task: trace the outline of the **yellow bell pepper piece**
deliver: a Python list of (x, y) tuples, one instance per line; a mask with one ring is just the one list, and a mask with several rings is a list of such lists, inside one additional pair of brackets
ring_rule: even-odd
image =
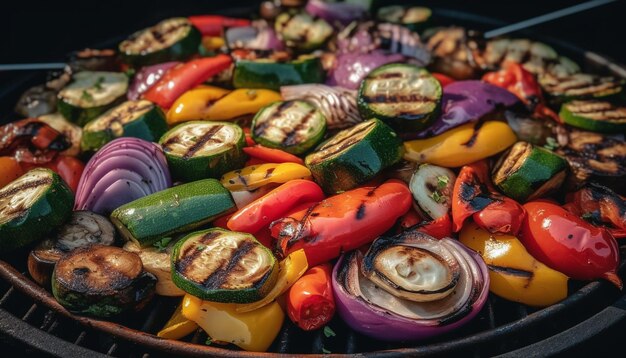
[(254, 115), (262, 108), (271, 103), (282, 100), (281, 95), (275, 91), (264, 89), (242, 89), (234, 90), (216, 102), (207, 110), (203, 119), (212, 120), (231, 120), (246, 115)]
[(231, 191), (252, 190), (271, 183), (281, 184), (294, 179), (310, 179), (311, 173), (309, 169), (302, 165), (294, 163), (282, 163), (278, 164), (272, 163), (267, 164), (253, 165), (239, 170), (232, 171), (227, 173), (222, 176), (221, 181), (222, 185), (227, 189)]
[(307, 259), (303, 249), (300, 249), (290, 254), (283, 260), (279, 264), (279, 271), (277, 281), (272, 290), (262, 299), (253, 303), (236, 305), (236, 312), (249, 312), (269, 304), (289, 289), (306, 271), (308, 267)]
[(172, 316), (161, 330), (156, 335), (161, 338), (172, 339), (181, 339), (186, 336), (194, 332), (198, 327), (196, 323), (184, 317), (182, 313), (182, 302), (177, 308)]
[(201, 85), (190, 90), (182, 94), (174, 103), (167, 113), (166, 116), (167, 123), (170, 125), (192, 120), (197, 120), (205, 118), (207, 111), (211, 108), (212, 104), (229, 93), (229, 91), (218, 87)]
[(213, 341), (232, 343), (243, 349), (250, 351), (262, 352), (267, 350), (280, 331), (284, 318), (284, 312), (277, 303), (273, 302), (254, 311), (242, 313), (235, 310), (236, 305), (206, 301), (187, 294), (183, 299), (182, 313), (186, 318), (195, 322), (206, 331)]
[(549, 306), (566, 298), (567, 292), (568, 276), (552, 269), (538, 261), (529, 254), (523, 245), (515, 236), (499, 234), (491, 234), (472, 222), (464, 225), (459, 235), (460, 241), (467, 246), (480, 254), (489, 268), (490, 280), (490, 291), (499, 296), (512, 301), (532, 306), (541, 307)]
[(225, 44), (223, 37), (219, 36), (204, 36), (201, 41), (203, 47), (210, 51), (217, 51), (221, 49)]
[(475, 130), (476, 123), (469, 123), (452, 129), (432, 138), (408, 141), (404, 143), (405, 152), (404, 159), (421, 163), (427, 163), (447, 167), (459, 167), (493, 155), (506, 149), (517, 141), (516, 135), (506, 123), (497, 121), (488, 121), (483, 123), (481, 127)]

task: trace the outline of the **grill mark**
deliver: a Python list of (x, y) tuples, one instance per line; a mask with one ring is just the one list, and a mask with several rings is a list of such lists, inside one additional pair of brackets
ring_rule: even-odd
[(203, 286), (207, 288), (221, 288), (225, 282), (229, 275), (238, 264), (240, 260), (252, 250), (256, 246), (253, 242), (245, 241), (241, 245), (234, 253), (230, 258), (225, 258), (226, 265), (222, 264), (219, 268), (209, 275), (202, 283)]
[(397, 78), (404, 78), (404, 74), (403, 74), (399, 72), (391, 72), (387, 73), (381, 73), (369, 79), (371, 80), (386, 79)]
[(323, 201), (321, 202), (316, 204), (310, 207), (306, 212), (300, 221), (297, 222), (297, 230), (295, 234), (287, 241), (286, 248), (287, 250), (294, 245), (297, 241), (301, 239), (302, 234), (304, 230), (304, 226), (305, 221), (309, 219), (309, 218), (313, 212)]
[(487, 265), (489, 269), (495, 272), (500, 273), (511, 275), (528, 279), (532, 279), (534, 275), (533, 272), (524, 270), (505, 267), (493, 265)]
[(298, 144), (302, 139), (298, 132), (306, 128), (306, 126), (313, 116), (316, 111), (315, 107), (305, 114), (305, 115), (300, 121), (300, 123), (293, 128), (289, 133), (285, 133), (285, 129), (282, 129), (286, 135), (282, 142), (282, 146), (292, 146)]
[(45, 185), (48, 185), (52, 183), (52, 177), (46, 177), (46, 178), (28, 182), (20, 184), (18, 186), (5, 191), (0, 191), (0, 200), (5, 198), (13, 195), (21, 191)]
[[(181, 257), (175, 265), (177, 271), (186, 276), (186, 272), (190, 264), (201, 254), (201, 250), (197, 250), (195, 245), (189, 245), (183, 252)], [(201, 244), (205, 244), (214, 239), (222, 235), (220, 232), (213, 231), (206, 234), (197, 241)]]
[[(176, 31), (180, 28), (189, 25), (186, 23), (179, 23), (163, 32), (156, 29), (150, 29), (150, 33), (155, 40), (160, 44), (163, 44), (165, 41), (165, 36), (166, 36)], [(141, 48), (139, 52), (143, 52), (149, 49), (152, 45), (154, 41), (148, 40)], [(135, 40), (137, 39), (132, 39)]]
[(478, 121), (474, 127), (473, 132), (470, 138), (466, 143), (463, 143), (461, 144), (467, 147), (472, 147), (475, 143), (480, 129), (484, 123), (484, 121)]
[(116, 115), (112, 116), (103, 122), (105, 129), (109, 129), (114, 122), (116, 122), (122, 125), (121, 121), (125, 114), (132, 116), (136, 112), (140, 112), (149, 108), (154, 107), (152, 103), (141, 106), (137, 107), (137, 106), (133, 104), (123, 111), (119, 111)]
[(165, 148), (163, 149), (169, 149), (167, 147), (173, 144), (179, 143), (180, 142), (180, 138), (178, 136), (174, 136), (165, 141), (162, 146)]
[[(339, 141), (335, 142), (330, 142), (319, 149), (322, 151), (328, 149), (332, 147), (335, 147), (363, 132), (370, 128), (373, 124), (370, 125), (366, 126), (365, 126), (347, 136), (346, 136)], [(333, 154), (337, 152), (336, 150)]]
[(269, 178), (273, 172), (274, 172), (276, 168), (269, 168), (269, 170), (268, 168), (264, 177), (265, 178)]
[(212, 138), (216, 133), (224, 127), (222, 124), (214, 126), (207, 132), (193, 145), (188, 149), (187, 153), (183, 155), (183, 159), (187, 159), (191, 157), (198, 151), (207, 143), (212, 140), (216, 142), (221, 143), (221, 141)]
[(362, 220), (365, 216), (366, 207), (364, 202), (359, 205), (359, 206), (356, 213), (356, 220)]
[(496, 201), (489, 196), (487, 189), (484, 184), (469, 183), (463, 182), (465, 183), (461, 183), (461, 189), (460, 196), (463, 202), (468, 204), (472, 209), (477, 210), (481, 210), (490, 204)]
[(393, 95), (389, 96), (385, 95), (369, 96), (363, 96), (363, 98), (366, 103), (395, 103), (428, 102), (435, 102), (435, 99), (427, 98), (429, 97), (418, 95), (412, 94), (410, 95)]

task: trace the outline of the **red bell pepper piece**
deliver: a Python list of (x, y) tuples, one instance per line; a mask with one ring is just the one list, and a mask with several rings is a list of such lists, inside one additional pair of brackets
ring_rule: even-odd
[(322, 328), (331, 320), (335, 312), (335, 303), (332, 288), (331, 280), (332, 266), (328, 263), (310, 268), (302, 277), (297, 280), (289, 290), (286, 296), (287, 310), (289, 318), (302, 329), (308, 331)]
[(608, 188), (594, 183), (590, 183), (585, 187), (573, 193), (568, 194), (564, 208), (570, 212), (595, 224), (600, 224), (605, 225), (606, 229), (616, 238), (626, 238), (626, 199)]
[(554, 119), (558, 124), (563, 122), (557, 114), (546, 106), (541, 89), (534, 75), (528, 71), (524, 69), (522, 65), (516, 62), (508, 61), (503, 64), (502, 70), (487, 73), (482, 77), (483, 81), (487, 82), (506, 89), (514, 94), (530, 108), (534, 113), (540, 117), (548, 117)]
[(212, 57), (208, 57), (195, 59), (172, 68), (153, 86), (144, 93), (143, 97), (160, 106), (165, 109), (169, 108), (184, 92), (202, 83), (211, 77), (226, 69), (231, 65), (232, 61), (230, 57), (223, 54)]
[(399, 232), (403, 231), (414, 230), (423, 232), (438, 239), (441, 239), (447, 237), (452, 237), (452, 221), (449, 214), (447, 214), (437, 219), (430, 221), (424, 220), (415, 210), (411, 209), (399, 219)]
[(309, 263), (312, 267), (337, 257), (343, 252), (350, 251), (370, 242), (391, 228), (399, 218), (407, 212), (411, 206), (412, 200), (411, 194), (405, 183), (397, 180), (390, 180), (377, 187), (360, 187), (328, 198), (310, 207), (273, 222), (270, 227), (273, 238), (277, 239), (275, 251), (283, 257), (299, 249), (304, 249)]
[(0, 155), (14, 157), (18, 162), (23, 163), (43, 164), (51, 161), (60, 152), (70, 147), (71, 144), (65, 136), (47, 124), (36, 119), (30, 118), (9, 123), (0, 127)]
[(13, 157), (4, 156), (0, 158), (0, 188), (5, 186), (25, 173), (20, 165)]
[(431, 74), (439, 81), (442, 87), (443, 88), (444, 88), (448, 85), (455, 82), (455, 80), (448, 76), (440, 73), (432, 72)]
[(246, 145), (249, 147), (256, 145), (256, 142), (252, 139), (249, 127), (245, 127), (244, 126), (243, 131), (245, 135)]
[(253, 234), (258, 231), (269, 226), (274, 221), (283, 217), (299, 204), (307, 202), (317, 202), (322, 201), (325, 197), (321, 188), (314, 182), (307, 180), (296, 179), (298, 180), (292, 180), (279, 186), (260, 198), (254, 201), (237, 211), (228, 221), (227, 225), (230, 230), (251, 233)]
[(50, 162), (42, 164), (36, 164), (22, 163), (21, 166), (26, 171), (36, 168), (41, 167), (50, 169), (58, 174), (68, 185), (72, 190), (75, 193), (77, 189), (79, 181), (85, 166), (79, 159), (69, 156), (59, 155)]
[(474, 221), (482, 228), (492, 233), (503, 233), (515, 235), (519, 229), (524, 216), (524, 211), (521, 205), (512, 199), (503, 196), (496, 192), (488, 176), (488, 167), (486, 161), (479, 161), (462, 167), (453, 189), (452, 204), (453, 231), (457, 232), (461, 230), (464, 222), (468, 217), (473, 216)]
[(278, 149), (270, 148), (262, 146), (263, 145), (256, 145), (243, 148), (243, 151), (250, 156), (259, 159), (264, 162), (269, 163), (284, 163), (288, 162), (295, 163), (303, 165), (304, 161), (300, 158), (294, 155)]
[(221, 36), (226, 28), (233, 27), (237, 27), (250, 26), (251, 21), (247, 19), (233, 18), (216, 15), (199, 15), (197, 16), (192, 16), (188, 17), (189, 21), (200, 31), (203, 36)]
[(591, 280), (603, 277), (621, 289), (623, 284), (616, 272), (619, 261), (619, 250), (617, 242), (604, 228), (597, 228), (559, 206), (545, 201), (536, 201), (523, 204), (527, 214), (519, 234), (520, 239), (530, 254), (538, 260), (556, 270), (572, 278), (582, 280)]

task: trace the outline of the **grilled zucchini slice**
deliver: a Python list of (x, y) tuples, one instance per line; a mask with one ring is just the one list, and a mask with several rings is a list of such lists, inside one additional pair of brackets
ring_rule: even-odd
[(559, 77), (548, 73), (539, 76), (539, 82), (542, 88), (552, 100), (554, 102), (559, 104), (571, 100), (582, 100), (593, 99), (608, 100), (622, 96), (624, 96), (624, 80), (620, 80), (614, 77), (604, 77), (595, 75), (579, 73), (564, 77)]
[(430, 20), (432, 16), (432, 10), (426, 7), (393, 5), (389, 6), (385, 6), (378, 9), (377, 14), (377, 19), (382, 22), (398, 24), (402, 25), (414, 31), (420, 31), (426, 29), (430, 23)]
[(281, 86), (294, 85), (309, 83), (323, 83), (325, 78), (325, 73), (321, 61), (318, 57), (309, 57), (301, 56), (299, 59), (286, 62), (280, 62), (268, 59), (244, 60), (240, 60), (236, 62), (233, 76), (233, 86), (236, 88), (264, 88), (279, 91)]
[(590, 100), (575, 100), (562, 105), (559, 115), (565, 123), (578, 128), (603, 133), (626, 133), (626, 106), (619, 106), (606, 101)]

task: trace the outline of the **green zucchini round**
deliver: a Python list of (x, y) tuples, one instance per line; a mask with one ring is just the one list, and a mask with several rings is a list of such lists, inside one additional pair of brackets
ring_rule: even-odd
[(59, 112), (69, 121), (77, 124), (81, 126), (100, 115), (110, 108), (124, 101), (128, 87), (128, 78), (124, 73), (91, 71), (84, 71), (75, 74), (72, 78), (72, 82), (66, 86), (59, 92), (57, 106)]
[(228, 231), (220, 228), (215, 228), (192, 233), (183, 238), (175, 245), (171, 256), (172, 278), (174, 283), (183, 290), (192, 295), (208, 301), (231, 303), (248, 303), (260, 300), (272, 289), (277, 279), (278, 267), (276, 260), (271, 251), (258, 242), (252, 235), (245, 233)]
[(172, 61), (182, 61), (186, 60), (198, 52), (198, 49), (201, 42), (201, 34), (191, 23), (187, 18), (179, 17), (164, 20), (153, 26), (134, 33), (127, 39), (121, 42), (118, 47), (121, 54), (122, 61), (135, 67), (143, 66)]
[(275, 29), (277, 34), (285, 43), (288, 47), (292, 47), (301, 50), (309, 51), (320, 47), (330, 38), (333, 33), (333, 27), (323, 19), (319, 18), (315, 18), (305, 12), (283, 12), (275, 19)]
[(72, 312), (100, 317), (107, 317), (114, 316), (129, 310), (140, 310), (153, 297), (157, 280), (154, 275), (144, 271), (141, 259), (134, 253), (128, 252), (118, 247), (95, 244), (77, 249), (60, 258), (55, 267), (52, 278), (52, 293), (59, 303)]
[(418, 131), (427, 127), (435, 118), (439, 112), (442, 90), (440, 83), (425, 69), (410, 64), (388, 64), (380, 67), (369, 73), (360, 86), (357, 102), (363, 118), (379, 118), (388, 124), (397, 131)]
[(402, 142), (391, 128), (378, 119), (371, 119), (339, 132), (328, 140), (322, 143), (316, 150), (305, 158), (305, 163), (311, 172), (316, 182), (328, 193), (336, 193), (349, 190), (369, 180), (386, 168), (396, 163), (401, 159), (403, 152)]
[(243, 167), (246, 158), (242, 150), (245, 145), (245, 135), (241, 127), (233, 123), (227, 122), (199, 121), (191, 121), (178, 125), (163, 135), (159, 141), (166, 156), (171, 173), (174, 179), (184, 181), (191, 181), (209, 178), (219, 178), (227, 172)]
[(281, 149), (287, 152), (298, 155), (306, 152), (317, 144), (322, 140), (326, 130), (326, 120), (323, 114), (308, 102), (299, 100), (292, 100), (275, 102), (263, 108), (257, 113), (252, 122), (251, 129), (252, 138), (258, 143), (268, 147)]
[(619, 106), (609, 102), (593, 100), (575, 100), (562, 105), (559, 115), (564, 122), (574, 127), (596, 132), (607, 133), (626, 133), (626, 106)]
[(625, 81), (612, 77), (604, 77), (595, 75), (579, 73), (574, 74), (564, 77), (559, 77), (549, 73), (539, 75), (539, 83), (546, 94), (557, 104), (573, 100), (585, 100), (589, 99), (608, 100), (625, 96), (624, 85)]
[(320, 59), (316, 57), (304, 57), (297, 60), (286, 62), (279, 62), (267, 59), (247, 60), (240, 60), (236, 62), (233, 75), (233, 86), (236, 88), (264, 88), (279, 91), (281, 86), (295, 85), (309, 83), (323, 83), (325, 78), (325, 73)]
[(531, 144), (527, 142), (516, 142), (499, 160), (496, 164), (493, 171), (493, 183), (507, 196), (519, 202), (523, 202), (541, 197), (559, 188), (566, 178), (569, 166), (566, 159), (551, 151)]
[(74, 195), (67, 185), (59, 175), (48, 169), (38, 168), (33, 169), (7, 185), (0, 190), (0, 253), (11, 251), (27, 246), (41, 239), (47, 234), (67, 221), (71, 215), (74, 202)]
[(95, 151), (99, 149), (107, 143), (118, 137), (134, 137), (153, 142), (158, 141), (168, 128), (164, 113), (160, 108), (149, 101), (145, 100), (139, 100), (135, 101), (127, 101), (109, 110), (95, 119), (87, 123), (83, 128), (81, 147), (83, 151)]
[(389, 6), (385, 6), (378, 9), (377, 14), (377, 19), (382, 22), (398, 24), (402, 25), (414, 31), (421, 31), (430, 26), (432, 14), (432, 10), (426, 7), (414, 6), (408, 6), (393, 5)]

